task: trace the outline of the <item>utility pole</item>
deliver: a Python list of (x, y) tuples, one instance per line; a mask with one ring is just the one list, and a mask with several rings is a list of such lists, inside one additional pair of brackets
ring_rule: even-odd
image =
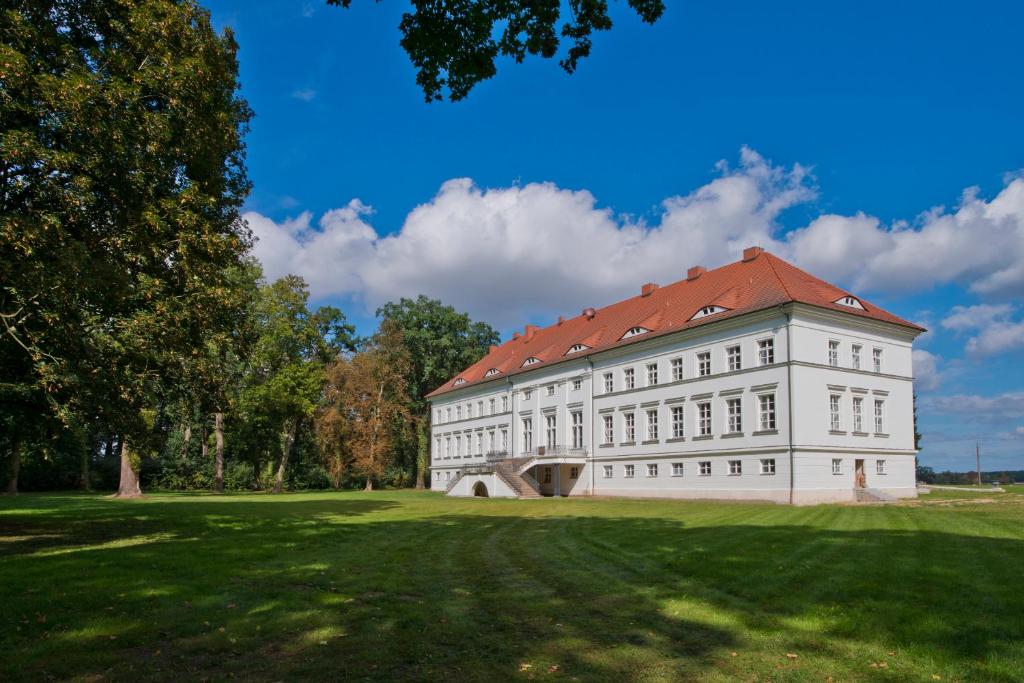
[(982, 486), (982, 479), (980, 463), (980, 447), (979, 442), (976, 441), (976, 462), (977, 480), (978, 486)]

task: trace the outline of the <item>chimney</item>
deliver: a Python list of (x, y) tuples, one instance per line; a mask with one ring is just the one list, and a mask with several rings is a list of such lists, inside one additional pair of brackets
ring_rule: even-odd
[(691, 281), (696, 279), (706, 272), (706, 269), (702, 266), (694, 266), (689, 268), (687, 272), (687, 280)]
[(641, 292), (641, 297), (646, 297), (653, 293), (659, 286), (658, 284), (654, 283), (647, 283), (642, 285)]
[(521, 336), (519, 332), (518, 331), (514, 331), (516, 332), (513, 332), (512, 337), (513, 340), (518, 340), (520, 337)]
[(759, 254), (763, 253), (764, 249), (758, 246), (747, 247), (743, 252), (742, 261), (746, 262), (755, 259)]
[(589, 320), (594, 318), (596, 314), (595, 308), (586, 308), (582, 310), (582, 315), (586, 317)]
[(525, 325), (524, 333), (524, 337), (526, 341), (530, 341), (535, 335), (538, 329), (536, 325)]
[(557, 325), (562, 325), (564, 321), (564, 317), (560, 315), (558, 318)]

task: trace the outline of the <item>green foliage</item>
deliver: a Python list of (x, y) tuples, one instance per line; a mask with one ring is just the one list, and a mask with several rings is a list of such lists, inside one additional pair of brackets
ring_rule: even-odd
[[(568, 73), (573, 73), (581, 60), (591, 54), (593, 32), (611, 30), (612, 24), (606, 0), (568, 0), (564, 7), (562, 0), (412, 0), (413, 11), (404, 13), (399, 28), (402, 34), (401, 43), (417, 70), (416, 79), (428, 102), (441, 99), (446, 87), (451, 101), (462, 100), (476, 84), (495, 75), (498, 56), (510, 57), (520, 64), (528, 54), (550, 59), (558, 55), (561, 39), (571, 44), (559, 64)], [(660, 18), (665, 8), (664, 0), (628, 0), (628, 4), (645, 23), (652, 24)], [(352, 0), (327, 0), (328, 4), (349, 7)], [(569, 18), (559, 27), (563, 9), (567, 9)]]

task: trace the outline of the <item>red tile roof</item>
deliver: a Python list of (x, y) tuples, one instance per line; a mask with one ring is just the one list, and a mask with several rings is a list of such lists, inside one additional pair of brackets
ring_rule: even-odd
[[(428, 395), (435, 396), (480, 382), (491, 368), (496, 368), (500, 373), (486, 378), (488, 381), (547, 366), (566, 359), (580, 357), (664, 334), (707, 324), (788, 303), (797, 302), (923, 331), (920, 327), (887, 312), (858, 297), (865, 310), (833, 303), (851, 294), (811, 275), (767, 252), (747, 249), (746, 259), (655, 289), (647, 295), (639, 295), (596, 310), (592, 317), (588, 317), (586, 308), (583, 314), (521, 336), (517, 335), (494, 349), (486, 356)], [(701, 308), (711, 305), (725, 307), (726, 311), (691, 320)], [(637, 326), (649, 329), (649, 333), (621, 339), (627, 331)], [(590, 348), (567, 356), (566, 352), (575, 344), (582, 344)], [(543, 361), (524, 368), (523, 364), (531, 356)]]

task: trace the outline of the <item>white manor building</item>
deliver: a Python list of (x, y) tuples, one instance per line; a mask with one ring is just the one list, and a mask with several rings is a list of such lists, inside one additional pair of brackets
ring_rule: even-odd
[(745, 250), (742, 260), (711, 271), (691, 267), (685, 280), (663, 287), (645, 284), (638, 296), (541, 328), (530, 325), (429, 395), (432, 407), (431, 485), (452, 495), (519, 497), (582, 495), (751, 499), (800, 504), (916, 496), (911, 343), (923, 329), (821, 280), (756, 247)]

